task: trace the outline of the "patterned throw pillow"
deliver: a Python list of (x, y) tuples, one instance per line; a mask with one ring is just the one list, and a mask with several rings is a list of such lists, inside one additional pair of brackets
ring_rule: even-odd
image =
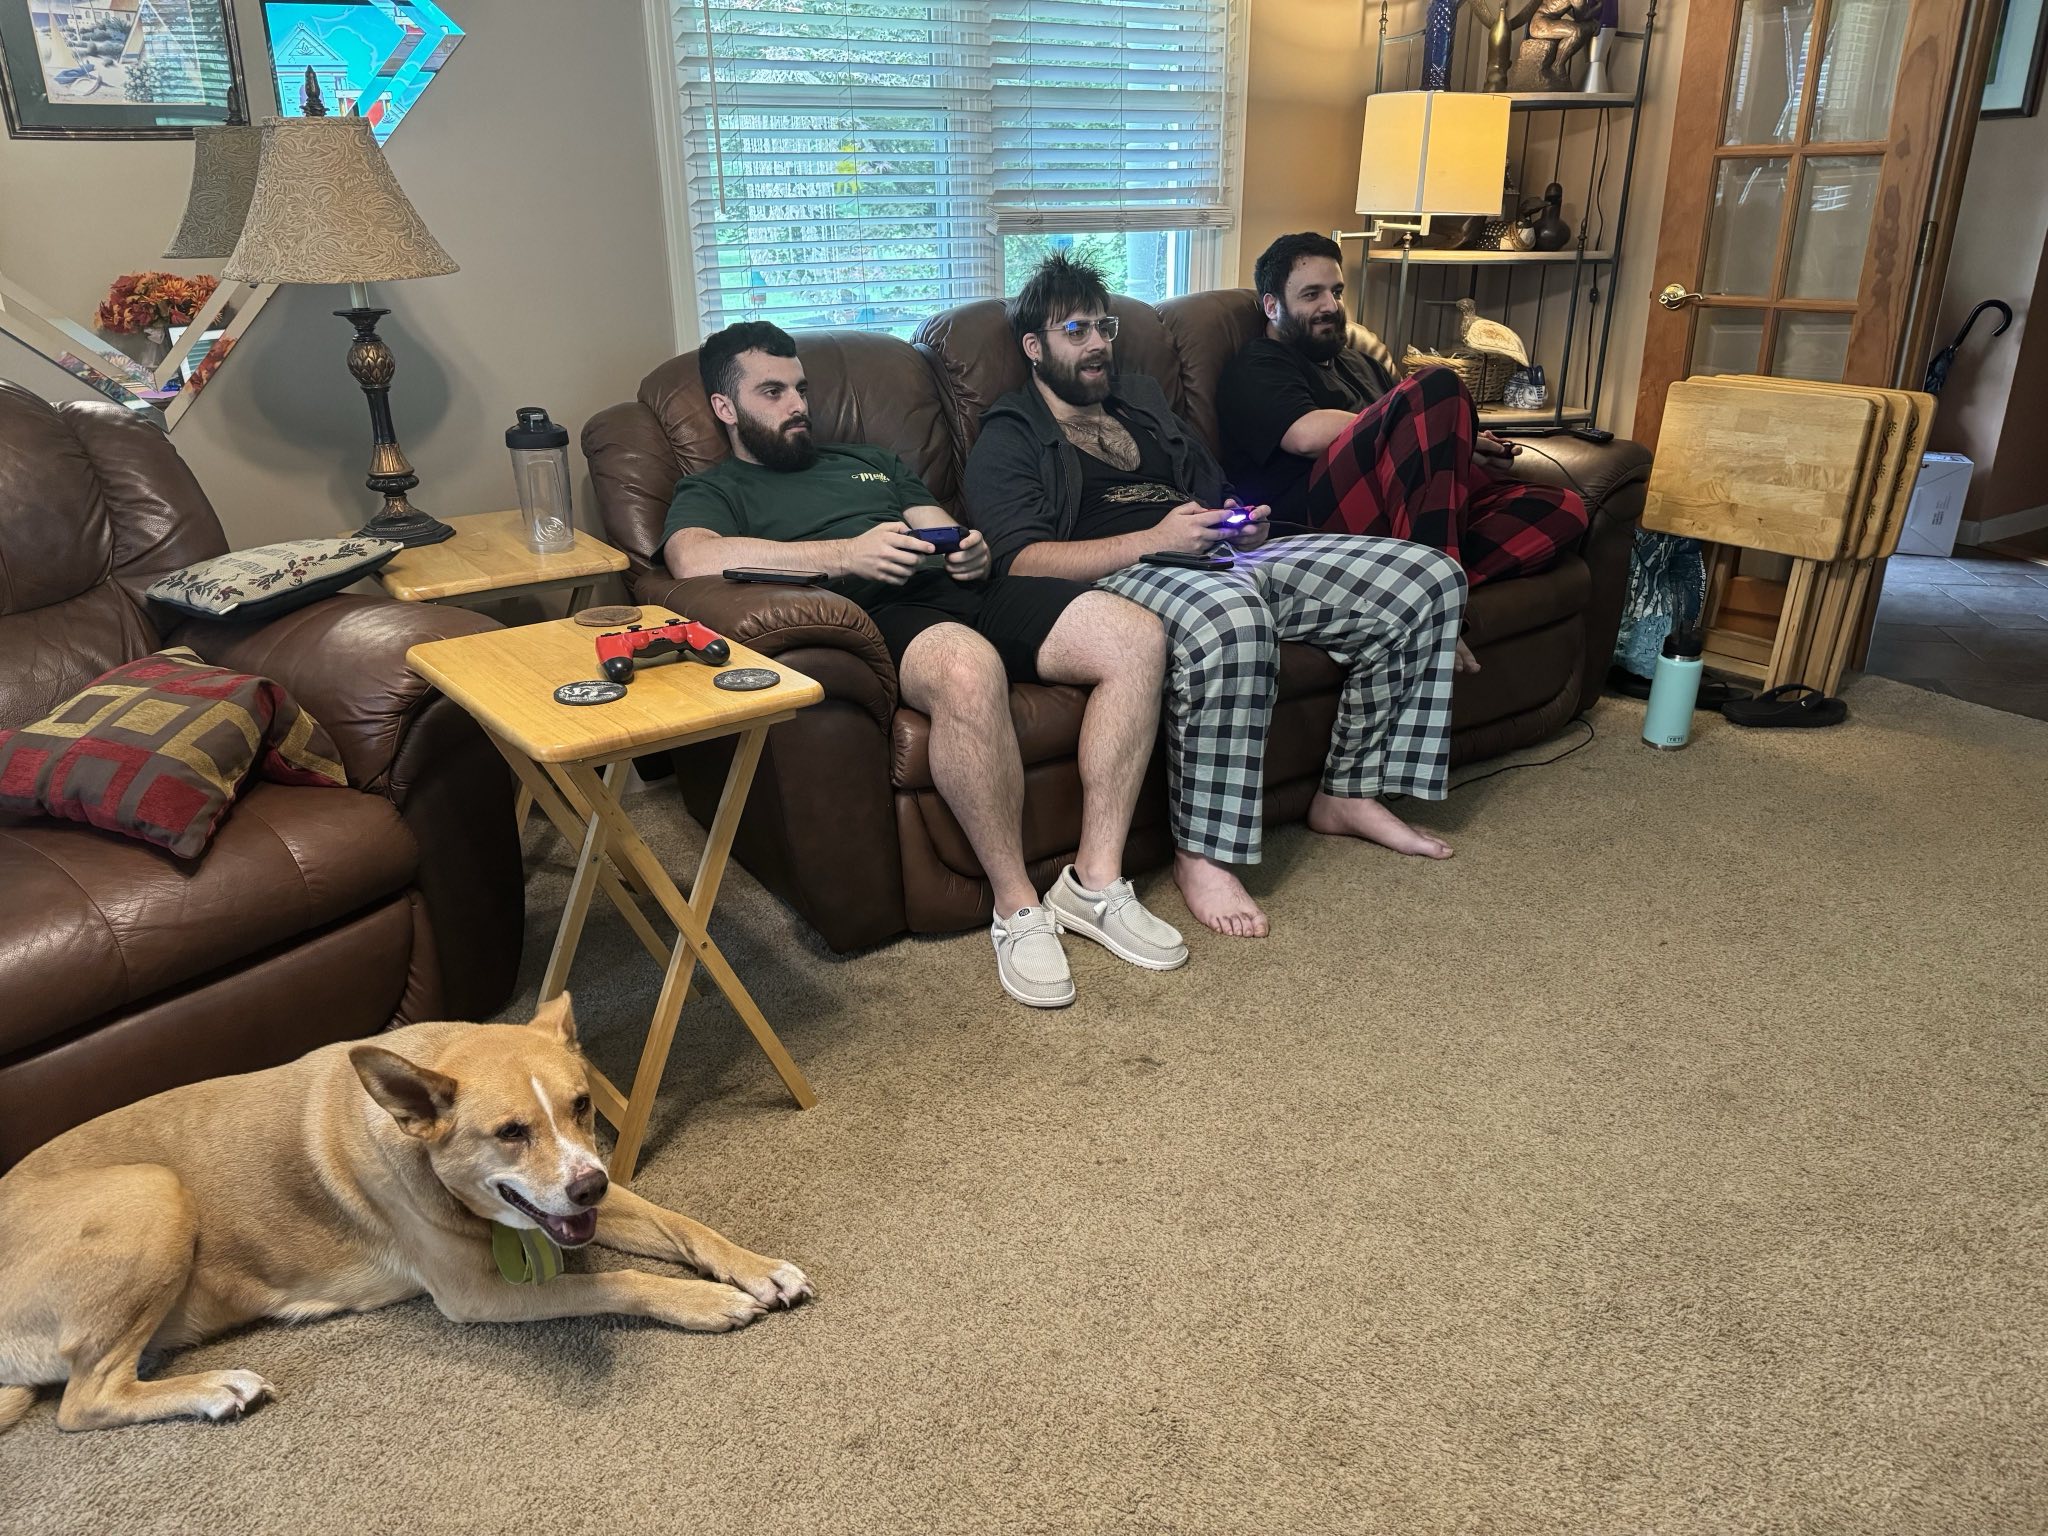
[(289, 784), (344, 787), (347, 781), (335, 747), (323, 728), (274, 681), (208, 665), (182, 646), (148, 655), (111, 670), (39, 721), (0, 735), (0, 811), (76, 820), (155, 844), (187, 860), (201, 854), (253, 766), (267, 779)]
[(368, 576), (390, 560), (402, 546), (389, 540), (350, 538), (298, 540), (236, 551), (188, 566), (157, 581), (147, 589), (146, 597), (194, 617), (261, 622), (338, 591)]

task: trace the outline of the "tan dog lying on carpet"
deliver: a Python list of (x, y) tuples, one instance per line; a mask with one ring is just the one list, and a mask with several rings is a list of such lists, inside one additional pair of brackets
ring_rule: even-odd
[[(231, 1420), (273, 1393), (263, 1377), (238, 1369), (138, 1380), (143, 1351), (179, 1347), (260, 1318), (300, 1320), (382, 1306), (426, 1293), (454, 1321), (522, 1321), (604, 1313), (643, 1315), (691, 1330), (726, 1331), (813, 1293), (800, 1268), (740, 1248), (707, 1227), (609, 1184), (595, 1148), (592, 1108), (568, 995), (545, 1004), (527, 1027), (430, 1022), (319, 1049), (283, 1067), (181, 1087), (104, 1115), (37, 1149), (0, 1180), (0, 1431), (22, 1417), (40, 1386), (65, 1383), (57, 1424), (72, 1431), (184, 1416)], [(508, 1282), (493, 1257), (493, 1225), (544, 1232), (563, 1248), (590, 1243), (688, 1265), (722, 1283), (629, 1271), (561, 1275), (541, 1285)]]

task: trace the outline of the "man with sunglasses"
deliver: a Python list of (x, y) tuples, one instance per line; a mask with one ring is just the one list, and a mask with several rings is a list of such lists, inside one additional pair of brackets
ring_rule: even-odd
[[(1329, 653), (1347, 672), (1322, 784), (1307, 814), (1311, 828), (1430, 858), (1449, 857), (1448, 844), (1398, 819), (1378, 797), (1398, 793), (1441, 799), (1446, 786), (1451, 679), (1465, 595), (1465, 580), (1454, 559), (1409, 541), (1325, 533), (1269, 542), (1269, 508), (1240, 506), (1227, 495), (1221, 471), (1198, 436), (1174, 415), (1159, 385), (1141, 373), (1115, 374), (1111, 347), (1118, 330), (1099, 271), (1056, 254), (1045, 261), (1008, 307), (1011, 326), (1034, 377), (989, 408), (967, 466), (966, 504), (1001, 573), (1085, 580), (1152, 610), (1166, 626), (1171, 666), (1167, 697), (1176, 882), (1195, 917), (1225, 936), (1263, 937), (1269, 922), (1234, 869), (1260, 859), (1263, 764), (1282, 640), (1306, 641)], [(1207, 569), (1150, 562), (1220, 552), (1236, 556)]]

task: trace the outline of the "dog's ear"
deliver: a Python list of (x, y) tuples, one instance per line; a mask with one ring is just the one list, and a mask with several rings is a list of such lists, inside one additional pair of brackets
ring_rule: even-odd
[(565, 991), (541, 1004), (529, 1027), (538, 1030), (563, 1045), (573, 1047), (577, 1041), (577, 1031), (570, 994)]
[(432, 1142), (446, 1133), (458, 1083), (446, 1075), (415, 1064), (390, 1050), (368, 1044), (354, 1047), (349, 1054), (352, 1065), (371, 1097), (391, 1115), (404, 1133)]

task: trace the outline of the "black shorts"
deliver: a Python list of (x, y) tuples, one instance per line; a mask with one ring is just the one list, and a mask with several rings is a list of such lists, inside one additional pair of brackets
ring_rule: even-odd
[(895, 663), (900, 667), (908, 646), (924, 631), (941, 623), (960, 623), (976, 631), (996, 649), (1012, 683), (1038, 682), (1037, 654), (1069, 604), (1092, 589), (1094, 583), (1047, 577), (1001, 576), (976, 586), (963, 585), (942, 572), (919, 572), (892, 599), (867, 609)]

